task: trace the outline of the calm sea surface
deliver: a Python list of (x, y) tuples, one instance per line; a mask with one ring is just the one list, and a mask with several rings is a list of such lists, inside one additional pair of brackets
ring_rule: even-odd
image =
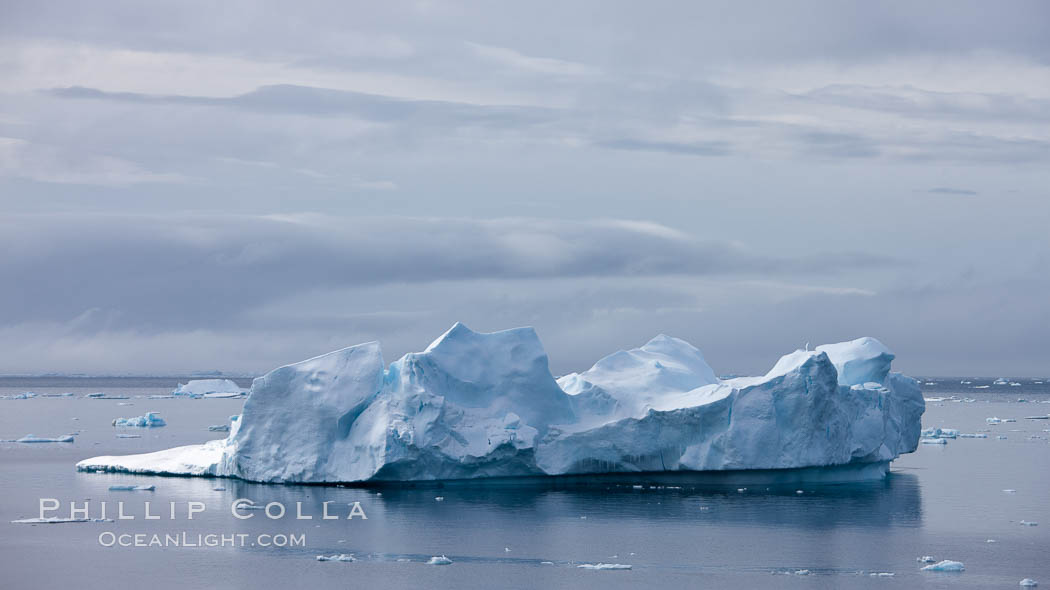
[[(953, 439), (946, 445), (926, 445), (894, 462), (890, 478), (867, 484), (776, 487), (637, 488), (629, 485), (565, 489), (534, 488), (357, 489), (340, 487), (255, 485), (232, 480), (133, 476), (74, 472), (74, 462), (95, 455), (139, 453), (226, 436), (207, 429), (240, 412), (241, 400), (148, 399), (171, 391), (177, 378), (0, 378), (0, 396), (39, 393), (33, 400), (0, 400), (0, 439), (78, 433), (73, 444), (0, 444), (0, 588), (108, 589), (129, 585), (162, 588), (406, 587), (441, 588), (679, 588), (1017, 588), (1021, 578), (1033, 578), (1050, 588), (1050, 430), (1050, 421), (1025, 418), (1050, 413), (1050, 385), (1023, 378), (1016, 387), (976, 378), (927, 379), (923, 389), (929, 400), (923, 424), (989, 434), (989, 439)], [(62, 508), (54, 514), (68, 516), (70, 502), (89, 506), (91, 517), (98, 517), (103, 500), (112, 519), (118, 500), (135, 519), (98, 523), (39, 525), (9, 524), (12, 520), (37, 516), (39, 498), (58, 498)], [(206, 535), (243, 535), (244, 547), (106, 547), (99, 540), (139, 533), (142, 544), (167, 535), (203, 542)], [(237, 498), (284, 505), (286, 516), (273, 520), (257, 510), (249, 520), (234, 519), (229, 506)], [(169, 426), (153, 429), (116, 429), (112, 419), (140, 415), (157, 410)], [(963, 561), (964, 573), (921, 573), (917, 556)], [(282, 535), (304, 535), (304, 547), (263, 547)], [(631, 564), (632, 570), (591, 571), (576, 565), (599, 563)], [(110, 492), (109, 485), (155, 484), (154, 492)], [(354, 554), (355, 562), (318, 562), (320, 555)], [(345, 519), (353, 502), (359, 502), (368, 519)], [(187, 502), (202, 502), (205, 510), (187, 519)], [(424, 564), (438, 554), (455, 562), (445, 567)], [(340, 519), (322, 521), (323, 502)], [(87, 399), (94, 391), (129, 399)], [(985, 424), (992, 416), (1017, 420), (997, 425)], [(159, 520), (144, 520), (146, 500)], [(296, 520), (297, 503), (313, 520)], [(118, 432), (141, 434), (142, 438), (116, 438)], [(71, 392), (73, 397), (42, 397)]]

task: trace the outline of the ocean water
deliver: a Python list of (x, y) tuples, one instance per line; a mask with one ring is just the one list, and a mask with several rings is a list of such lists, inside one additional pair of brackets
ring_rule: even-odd
[[(928, 403), (923, 425), (987, 433), (990, 438), (950, 440), (947, 445), (926, 445), (894, 462), (891, 475), (883, 481), (843, 485), (669, 487), (601, 484), (585, 487), (433, 487), (364, 489), (330, 486), (264, 486), (231, 480), (77, 473), (75, 462), (95, 455), (146, 452), (226, 436), (206, 429), (238, 413), (243, 400), (147, 399), (171, 391), (176, 378), (0, 378), (0, 395), (69, 393), (73, 396), (0, 401), (0, 440), (31, 434), (49, 437), (78, 432), (74, 443), (38, 444), (0, 443), (0, 588), (110, 588), (131, 584), (159, 589), (221, 586), (237, 588), (328, 587), (525, 588), (750, 587), (773, 588), (1015, 588), (1026, 576), (1050, 587), (1050, 420), (1025, 419), (1050, 412), (1050, 386), (1043, 380), (1016, 380), (1020, 385), (992, 385), (991, 379), (945, 378), (923, 380)], [(56, 498), (62, 507), (51, 515), (68, 516), (71, 501), (98, 517), (103, 500), (112, 519), (121, 499), (130, 518), (111, 522), (39, 525), (11, 524), (11, 520), (37, 517), (40, 498)], [(168, 535), (199, 545), (210, 535), (244, 535), (239, 546), (104, 546), (119, 535), (139, 535), (143, 544)], [(116, 429), (112, 419), (140, 415), (157, 410), (169, 426), (153, 429)], [(264, 511), (241, 511), (252, 518), (235, 519), (229, 507), (238, 497), (286, 509), (284, 517), (270, 520)], [(917, 556), (963, 561), (963, 573), (921, 573)], [(630, 564), (631, 570), (594, 571), (576, 567), (586, 563)], [(154, 492), (110, 492), (110, 485), (155, 484)], [(283, 535), (302, 535), (302, 546), (272, 547)], [(318, 562), (321, 555), (354, 554), (354, 562)], [(453, 560), (447, 567), (425, 564), (437, 554)], [(87, 399), (86, 393), (100, 392), (129, 399)], [(188, 502), (200, 502), (205, 509), (188, 519)], [(346, 518), (355, 502), (368, 518)], [(1017, 420), (993, 426), (985, 423), (992, 416)], [(145, 501), (160, 519), (146, 521)], [(117, 439), (116, 432), (141, 434), (143, 438)], [(325, 502), (337, 520), (322, 520)], [(312, 519), (295, 519), (297, 507)]]

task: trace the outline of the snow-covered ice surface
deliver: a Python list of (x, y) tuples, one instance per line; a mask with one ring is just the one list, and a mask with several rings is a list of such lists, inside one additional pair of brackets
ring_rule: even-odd
[(386, 367), (378, 342), (361, 344), (277, 369), (254, 381), (239, 420), (232, 421), (228, 438), (141, 455), (95, 457), (77, 463), (78, 470), (236, 477), (259, 482), (346, 482), (444, 480), (507, 477), (653, 472), (730, 472), (808, 468), (847, 468), (843, 477), (882, 477), (890, 461), (917, 448), (925, 403), (916, 380), (889, 371), (894, 355), (876, 339), (866, 338), (787, 354), (764, 376), (719, 380), (696, 348), (681, 339), (660, 335), (638, 349), (617, 352), (598, 361), (591, 369), (554, 380), (540, 339), (530, 327), (480, 334), (458, 323), (420, 353), (410, 353)]

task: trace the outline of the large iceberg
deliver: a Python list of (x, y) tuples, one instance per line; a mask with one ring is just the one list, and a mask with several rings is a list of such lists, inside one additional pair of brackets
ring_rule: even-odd
[(917, 380), (889, 371), (894, 355), (876, 339), (866, 338), (787, 354), (764, 376), (720, 380), (695, 347), (677, 338), (660, 335), (638, 349), (617, 352), (598, 361), (591, 369), (554, 380), (539, 338), (531, 327), (479, 334), (458, 323), (420, 353), (410, 353), (386, 367), (378, 342), (364, 343), (280, 368), (254, 380), (239, 419), (232, 421), (228, 438), (141, 455), (95, 457), (77, 463), (78, 470), (233, 477), (262, 482), (382, 482), (536, 476), (582, 476), (649, 473), (663, 476), (711, 472), (751, 475), (761, 470), (802, 471), (812, 474), (846, 472), (863, 477), (883, 477), (892, 459), (916, 449), (925, 405)]

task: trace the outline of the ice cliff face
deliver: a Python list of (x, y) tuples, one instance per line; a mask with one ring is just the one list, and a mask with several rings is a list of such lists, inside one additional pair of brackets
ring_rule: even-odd
[(379, 343), (365, 343), (277, 369), (254, 381), (240, 418), (233, 421), (228, 439), (141, 455), (93, 458), (78, 463), (78, 469), (234, 477), (263, 482), (344, 482), (429, 480), (567, 474), (749, 470), (884, 464), (917, 447), (924, 402), (916, 380), (889, 372), (893, 354), (875, 339), (865, 338), (785, 355), (766, 376), (719, 380), (696, 348), (681, 340), (661, 335), (638, 349), (613, 353), (585, 372), (554, 379), (538, 336), (528, 327), (481, 335), (458, 323), (421, 353), (410, 353), (385, 368)]

